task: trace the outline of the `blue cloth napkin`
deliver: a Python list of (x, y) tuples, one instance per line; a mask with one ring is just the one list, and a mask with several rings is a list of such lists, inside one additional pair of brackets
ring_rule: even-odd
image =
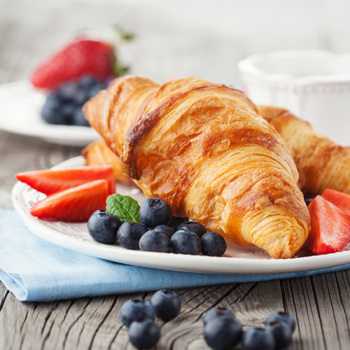
[(195, 287), (208, 285), (262, 281), (314, 275), (319, 273), (337, 271), (350, 268), (350, 264), (316, 271), (275, 274), (243, 274), (239, 275), (215, 274), (207, 274), (170, 271), (125, 265), (111, 262), (96, 258), (56, 246), (38, 238), (28, 230), (16, 212), (5, 210), (0, 210), (0, 279), (11, 292), (21, 301), (48, 301), (93, 296), (149, 291), (165, 288), (169, 289)]

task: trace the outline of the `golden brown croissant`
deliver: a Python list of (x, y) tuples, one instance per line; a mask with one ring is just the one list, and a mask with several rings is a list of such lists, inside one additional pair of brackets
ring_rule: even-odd
[(350, 194), (350, 147), (342, 147), (323, 135), (316, 133), (308, 122), (298, 118), (285, 109), (271, 106), (258, 106), (259, 114), (274, 126), (285, 142), (288, 149), (291, 153), (299, 172), (299, 186), (303, 192), (311, 195), (320, 194), (327, 188), (329, 188)]
[(109, 164), (113, 166), (113, 171), (116, 181), (128, 184), (133, 184), (133, 181), (128, 176), (124, 175), (122, 167), (122, 163), (119, 157), (111, 150), (109, 148), (106, 144), (103, 139), (93, 142), (83, 149), (82, 154), (85, 160), (85, 165), (104, 165)]
[(256, 107), (242, 92), (229, 87), (194, 78), (188, 78), (169, 82), (160, 86), (148, 79), (135, 76), (127, 76), (115, 80), (106, 91), (101, 92), (84, 106), (84, 113), (89, 122), (103, 137), (111, 149), (120, 156), (127, 174), (131, 177), (147, 196), (160, 197), (168, 202), (176, 215), (188, 216), (193, 220), (200, 222), (209, 230), (218, 232), (234, 243), (246, 245), (255, 245), (264, 249), (274, 258), (291, 258), (303, 245), (309, 232), (309, 215), (301, 192), (297, 186), (298, 174), (294, 163), (282, 140), (274, 128), (258, 115)]

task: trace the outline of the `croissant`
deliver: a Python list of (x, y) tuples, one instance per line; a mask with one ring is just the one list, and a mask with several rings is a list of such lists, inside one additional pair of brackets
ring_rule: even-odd
[(110, 86), (84, 105), (83, 111), (90, 124), (101, 134), (107, 144), (121, 159), (125, 171), (142, 190), (147, 197), (158, 197), (167, 201), (171, 206), (175, 215), (186, 216), (201, 223), (210, 231), (217, 231), (233, 243), (245, 245), (255, 245), (265, 250), (274, 258), (290, 258), (300, 250), (307, 238), (310, 224), (308, 211), (303, 199), (303, 195), (297, 186), (298, 174), (296, 167), (280, 136), (258, 113), (256, 106), (241, 92), (228, 86), (216, 84), (200, 79), (188, 78), (168, 82), (160, 86), (149, 79), (136, 76), (127, 76), (115, 79)]
[(321, 194), (326, 188), (330, 188), (342, 192), (350, 194), (350, 147), (344, 147), (337, 144), (325, 136), (316, 133), (308, 122), (298, 118), (285, 109), (271, 106), (258, 106), (259, 114), (274, 126), (283, 139), (295, 162), (299, 173), (299, 187), (305, 193), (312, 196), (317, 194)]
[(119, 157), (111, 150), (109, 148), (106, 144), (103, 139), (93, 142), (83, 149), (82, 154), (85, 160), (85, 165), (102, 165), (109, 164), (113, 166), (113, 171), (116, 181), (121, 182), (127, 184), (133, 184), (133, 182), (128, 176), (124, 175), (122, 167), (122, 163)]

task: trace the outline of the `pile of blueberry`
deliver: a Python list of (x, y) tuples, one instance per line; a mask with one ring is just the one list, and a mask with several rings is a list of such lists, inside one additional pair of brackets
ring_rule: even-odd
[(141, 223), (129, 222), (121, 223), (118, 217), (105, 211), (99, 210), (93, 213), (88, 222), (88, 232), (96, 241), (107, 244), (114, 244), (116, 240), (119, 245), (128, 249), (157, 252), (198, 255), (201, 251), (203, 255), (214, 256), (222, 256), (226, 250), (226, 243), (224, 239), (220, 234), (213, 232), (207, 232), (203, 225), (199, 223), (189, 221), (185, 222), (177, 217), (172, 217), (172, 211), (168, 203), (161, 199), (157, 198), (149, 198), (142, 203), (139, 212), (139, 216)]
[(43, 120), (50, 124), (65, 125), (90, 126), (88, 122), (84, 117), (82, 110), (83, 104), (96, 95), (101, 89), (105, 89), (108, 85), (110, 81), (106, 82), (102, 82), (91, 76), (85, 76), (75, 81), (71, 81), (62, 85), (56, 90), (49, 94), (41, 111), (41, 116)]
[(151, 298), (149, 302), (141, 299), (130, 300), (123, 304), (120, 311), (120, 318), (123, 324), (129, 328), (129, 340), (137, 349), (149, 349), (156, 345), (160, 338), (160, 328), (155, 322), (156, 317), (164, 321), (169, 321), (176, 317), (180, 313), (181, 305), (180, 299), (174, 291), (168, 290), (158, 290)]
[[(295, 329), (295, 320), (291, 315), (285, 312), (275, 312), (268, 317), (265, 328), (251, 327), (244, 332), (240, 323), (236, 318), (232, 311), (224, 307), (213, 307), (203, 316), (203, 323), (204, 327), (203, 332), (204, 338), (208, 346), (215, 350), (229, 350), (241, 343), (241, 350), (274, 350), (285, 349), (292, 342), (292, 335)], [(172, 320), (179, 315), (181, 308), (181, 303), (179, 297), (174, 291), (168, 290), (159, 290), (151, 297), (150, 302), (142, 299), (129, 300), (122, 305), (120, 312), (120, 318), (123, 324), (129, 328), (129, 340), (137, 349), (149, 349), (156, 345), (160, 338), (160, 328), (155, 322), (156, 317), (165, 322)]]
[(244, 332), (240, 323), (229, 309), (222, 307), (216, 307), (209, 310), (203, 318), (204, 328), (203, 332), (206, 343), (214, 350), (228, 350), (233, 348), (241, 341), (241, 350), (273, 350), (284, 349), (292, 342), (292, 335), (295, 329), (295, 322), (292, 316), (285, 312), (275, 312), (268, 317), (265, 328), (255, 327), (250, 327)]

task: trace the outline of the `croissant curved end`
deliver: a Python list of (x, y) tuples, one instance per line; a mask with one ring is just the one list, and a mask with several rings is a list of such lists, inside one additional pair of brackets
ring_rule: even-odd
[(242, 220), (242, 235), (253, 244), (267, 251), (272, 258), (292, 258), (304, 245), (308, 236), (309, 229), (306, 221), (298, 220), (294, 217), (286, 214), (285, 208), (276, 206), (261, 210), (248, 212)]

